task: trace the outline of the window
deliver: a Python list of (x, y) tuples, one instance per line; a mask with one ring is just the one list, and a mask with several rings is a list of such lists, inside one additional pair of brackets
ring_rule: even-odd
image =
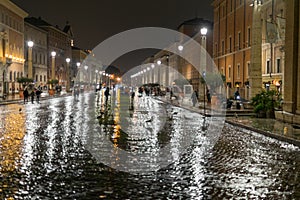
[(240, 76), (240, 64), (238, 64), (237, 67), (237, 77), (239, 80)]
[(241, 48), (241, 32), (238, 32), (238, 50), (242, 49)]
[(233, 38), (229, 37), (229, 52), (232, 52), (232, 39)]
[(37, 74), (35, 80), (38, 81), (38, 76)]
[(270, 64), (270, 60), (267, 60), (266, 67), (266, 71), (267, 75), (269, 73), (271, 73)]
[(248, 27), (247, 34), (247, 38), (248, 40), (247, 39), (248, 46), (251, 46), (251, 31), (250, 27)]
[(44, 82), (46, 82), (46, 76), (44, 74)]
[(10, 71), (9, 80), (12, 81), (12, 71)]
[(40, 82), (44, 81), (42, 79), (42, 75), (40, 75)]
[(14, 71), (14, 74), (13, 81), (16, 81), (16, 71)]
[(224, 55), (225, 44), (223, 39), (222, 44), (222, 55)]
[(249, 76), (250, 62), (247, 62), (246, 76), (247, 79)]
[(276, 60), (276, 65), (277, 71), (275, 72), (280, 73), (281, 73), (281, 60), (282, 59), (278, 58)]
[(228, 77), (230, 81), (231, 78), (231, 66), (229, 66), (228, 69)]
[(230, 12), (234, 11), (233, 10), (233, 0), (231, 0), (230, 3)]

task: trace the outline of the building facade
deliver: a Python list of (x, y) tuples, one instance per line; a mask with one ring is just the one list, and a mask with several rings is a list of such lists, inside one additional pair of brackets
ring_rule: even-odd
[[(73, 44), (73, 40), (71, 34), (67, 33), (62, 30), (57, 26), (53, 26), (41, 18), (29, 17), (31, 18), (26, 18), (27, 22), (33, 25), (43, 29), (47, 32), (47, 48), (48, 52), (47, 53), (48, 57), (47, 61), (48, 61), (47, 65), (48, 67), (47, 72), (47, 76), (48, 80), (55, 79), (59, 80), (59, 85), (66, 86), (71, 80), (69, 65), (66, 61), (66, 58), (71, 58), (72, 54), (72, 48), (71, 44)], [(54, 63), (54, 77), (52, 77), (52, 66)], [(53, 51), (57, 54), (54, 57), (50, 55)]]
[(0, 52), (0, 96), (2, 97), (7, 94), (13, 94), (17, 93), (21, 86), (17, 82), (17, 78), (24, 76), (24, 19), (28, 14), (23, 10), (8, 0), (4, 0), (0, 2), (0, 47), (1, 45)]
[(282, 121), (291, 123), (299, 128), (300, 122), (300, 61), (300, 47), (299, 43), (300, 33), (300, 24), (299, 20), (300, 16), (300, 6), (299, 1), (288, 0), (286, 3), (286, 27), (285, 38), (285, 45), (284, 47), (286, 54), (284, 70), (284, 92), (283, 111), (279, 111), (275, 112), (276, 118), (282, 120)]
[(28, 41), (32, 41), (33, 42), (32, 53), (32, 68), (33, 72), (32, 73), (32, 77), (37, 86), (46, 86), (48, 81), (47, 70), (48, 58), (49, 60), (47, 45), (48, 47), (47, 36), (48, 38), (47, 33), (48, 32), (43, 29), (31, 24), (28, 22), (26, 22), (26, 17), (25, 20), (24, 41), (25, 52), (24, 50), (25, 58), (26, 62), (25, 60), (24, 72), (27, 77), (28, 75), (28, 70), (29, 50)]
[[(271, 0), (263, 1), (241, 0), (215, 0), (212, 4), (214, 8), (214, 23), (213, 56), (215, 63), (218, 67), (219, 71), (226, 76), (227, 94), (227, 98), (231, 98), (237, 89), (243, 98), (250, 99), (253, 94), (263, 88), (267, 90), (272, 89), (276, 89), (279, 93), (283, 95), (283, 75), (285, 55), (284, 50), (284, 34), (281, 32), (285, 30), (285, 19), (286, 11), (285, 0)], [(257, 82), (260, 89), (254, 91), (254, 86)], [(258, 76), (258, 80), (254, 80), (254, 76)], [(258, 67), (258, 73), (254, 70)], [(259, 40), (260, 45), (255, 41)], [(256, 49), (257, 44), (260, 49)]]

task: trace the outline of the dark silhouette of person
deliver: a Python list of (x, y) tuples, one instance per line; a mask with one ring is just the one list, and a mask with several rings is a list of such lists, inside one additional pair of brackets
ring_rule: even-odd
[(237, 100), (238, 96), (240, 96), (238, 89), (234, 94), (235, 100)]
[(207, 96), (208, 103), (211, 103), (211, 95), (209, 90), (208, 89), (206, 94)]
[(108, 99), (109, 94), (110, 96), (109, 91), (109, 87), (106, 87), (106, 89), (104, 93), (105, 97), (106, 97), (105, 102), (107, 105)]
[(28, 99), (29, 95), (27, 87), (26, 87), (23, 92), (24, 100), (24, 105), (27, 100), (28, 103)]
[(36, 92), (36, 99), (37, 103), (40, 103), (40, 98), (42, 91), (39, 89), (37, 89)]
[(192, 95), (191, 97), (193, 106), (194, 108), (198, 100), (197, 96), (197, 92), (195, 90), (192, 94)]
[(31, 95), (30, 93), (31, 97), (31, 103), (34, 103), (34, 100), (35, 90), (32, 90)]

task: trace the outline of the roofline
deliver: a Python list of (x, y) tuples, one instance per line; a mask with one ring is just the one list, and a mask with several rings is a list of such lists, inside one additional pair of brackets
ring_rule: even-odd
[(10, 10), (11, 10), (16, 14), (23, 18), (27, 17), (29, 14), (25, 11), (12, 2), (8, 0), (1, 0), (1, 4)]
[(25, 21), (24, 20), (24, 24), (35, 28), (42, 32), (46, 33), (47, 35), (47, 31), (44, 29), (40, 27)]

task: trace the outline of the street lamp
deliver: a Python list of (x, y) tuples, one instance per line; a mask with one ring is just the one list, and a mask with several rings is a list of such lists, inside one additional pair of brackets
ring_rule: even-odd
[[(204, 110), (204, 116), (205, 114), (205, 98), (206, 94), (205, 93), (206, 85), (205, 80), (206, 74), (205, 70), (206, 72), (206, 37), (208, 30), (206, 27), (202, 27), (200, 30), (201, 38), (201, 45), (202, 47), (200, 49), (200, 70), (203, 70), (202, 77), (204, 81), (203, 82), (203, 92), (204, 98), (203, 96)], [(199, 92), (201, 88), (199, 86)], [(201, 52), (205, 51), (204, 52), (204, 53)]]
[(67, 65), (66, 74), (66, 80), (67, 78), (66, 82), (67, 80), (66, 85), (66, 91), (68, 92), (70, 89), (70, 81), (69, 68), (69, 64), (71, 60), (70, 58), (66, 58)]
[(204, 81), (203, 82), (204, 86), (203, 84), (203, 95), (204, 93), (203, 100), (204, 114), (204, 118), (206, 114), (205, 100), (206, 92), (205, 93), (206, 85), (205, 80), (206, 82), (205, 78), (206, 76), (206, 72), (204, 71), (203, 70), (202, 77)]
[(33, 41), (29, 41), (27, 42), (28, 48), (28, 78), (33, 78), (33, 71), (32, 66), (33, 68), (32, 63), (32, 48), (34, 44)]
[(181, 45), (179, 45), (178, 48), (179, 51), (182, 51), (183, 50), (183, 46)]
[(51, 73), (52, 73), (51, 77), (53, 81), (55, 78), (55, 60), (56, 52), (54, 51), (51, 52), (52, 60), (52, 69)]

